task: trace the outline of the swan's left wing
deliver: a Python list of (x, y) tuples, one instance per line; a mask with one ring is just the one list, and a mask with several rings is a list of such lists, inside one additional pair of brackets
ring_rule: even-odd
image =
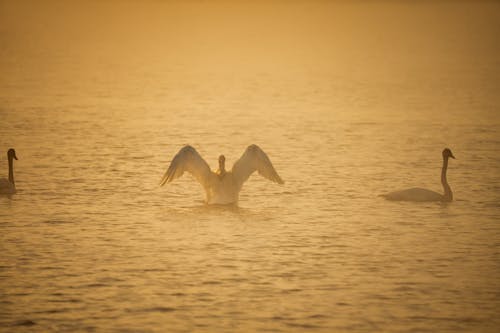
[(238, 161), (233, 165), (232, 172), (235, 178), (241, 186), (246, 181), (253, 172), (258, 171), (259, 174), (268, 179), (279, 184), (285, 184), (274, 168), (268, 156), (261, 148), (256, 145), (250, 145)]
[(177, 178), (181, 177), (184, 173), (186, 171), (192, 174), (198, 181), (201, 184), (205, 187), (209, 183), (212, 174), (209, 166), (207, 163), (193, 147), (186, 145), (176, 155), (172, 161), (168, 169), (165, 173), (160, 183), (161, 186), (172, 181)]

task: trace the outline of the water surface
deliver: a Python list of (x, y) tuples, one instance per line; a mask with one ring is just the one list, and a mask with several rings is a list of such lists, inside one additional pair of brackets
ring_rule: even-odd
[[(165, 3), (113, 4), (74, 5), (1, 2), (0, 20), (0, 149), (16, 148), (15, 174), (18, 194), (0, 198), (0, 331), (193, 332), (301, 331), (400, 332), (497, 332), (500, 325), (500, 249), (500, 185), (499, 48), (497, 36), (500, 9), (496, 2), (423, 4), (297, 2), (290, 4)], [(254, 174), (244, 186), (238, 207), (205, 207), (202, 188), (188, 175), (161, 189), (158, 184), (172, 157), (185, 144), (192, 144), (215, 169), (218, 155), (225, 153), (229, 167), (252, 142), (263, 148), (286, 183), (281, 187)], [(388, 202), (377, 196), (389, 191), (418, 186), (440, 191), (441, 150), (449, 146), (458, 159), (450, 161), (448, 177), (456, 200), (449, 204)], [(1, 153), (1, 176), (7, 176), (5, 154)]]

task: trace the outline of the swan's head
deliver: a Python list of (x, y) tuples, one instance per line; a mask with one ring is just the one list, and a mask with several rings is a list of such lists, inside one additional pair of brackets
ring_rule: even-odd
[(221, 171), (225, 171), (225, 157), (224, 155), (220, 155), (219, 158), (219, 168)]
[(451, 158), (455, 159), (454, 155), (453, 154), (449, 148), (445, 148), (442, 153), (443, 158), (447, 158), (451, 157)]
[(8, 158), (9, 160), (13, 159), (17, 160), (17, 158), (14, 148), (13, 150), (12, 148), (8, 150), (8, 154), (7, 152)]

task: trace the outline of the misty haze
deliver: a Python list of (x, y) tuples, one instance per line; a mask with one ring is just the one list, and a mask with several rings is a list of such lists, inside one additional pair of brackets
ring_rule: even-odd
[(500, 3), (495, 1), (116, 1), (0, 1), (0, 332), (498, 332), (500, 328), (500, 169)]

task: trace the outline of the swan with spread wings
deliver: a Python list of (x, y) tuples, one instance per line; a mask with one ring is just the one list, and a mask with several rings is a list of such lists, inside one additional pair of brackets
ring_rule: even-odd
[(243, 185), (253, 172), (258, 171), (259, 174), (268, 179), (279, 184), (285, 184), (274, 168), (268, 156), (261, 148), (252, 143), (245, 151), (239, 160), (234, 163), (231, 171), (226, 171), (225, 166), (225, 155), (219, 155), (219, 169), (215, 172), (212, 171), (207, 163), (193, 147), (189, 145), (184, 146), (175, 156), (160, 183), (161, 186), (174, 180), (182, 176), (186, 171), (194, 176), (198, 182), (202, 185), (206, 193), (206, 202), (209, 204), (229, 204), (237, 202)]

